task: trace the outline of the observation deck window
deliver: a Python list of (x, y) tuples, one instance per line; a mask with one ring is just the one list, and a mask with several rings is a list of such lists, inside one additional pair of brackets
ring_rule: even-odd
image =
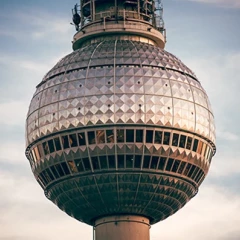
[(99, 157), (101, 168), (102, 169), (107, 169), (108, 167), (107, 163), (107, 159), (106, 156), (101, 156)]
[(140, 155), (135, 155), (134, 164), (134, 168), (141, 168), (141, 164), (142, 156)]
[(196, 139), (194, 139), (193, 150), (194, 151), (196, 152), (197, 151), (198, 143), (199, 141)]
[(196, 168), (196, 166), (192, 165), (192, 166), (187, 176), (188, 176), (190, 179), (192, 175)]
[(62, 136), (61, 138), (63, 147), (65, 149), (69, 148), (69, 144), (68, 137), (66, 134), (66, 136)]
[(117, 155), (118, 161), (118, 168), (124, 168), (124, 155)]
[(99, 162), (98, 161), (98, 157), (93, 157), (91, 158), (92, 160), (92, 165), (94, 170), (99, 170), (100, 168)]
[(52, 172), (55, 177), (55, 178), (59, 178), (60, 176), (56, 170), (54, 166), (51, 166), (50, 168)]
[(151, 165), (150, 168), (153, 169), (157, 169), (157, 168), (159, 157), (153, 156), (151, 161)]
[(64, 162), (62, 162), (61, 165), (63, 170), (65, 174), (65, 175), (69, 175), (70, 173), (70, 172), (66, 163)]
[(82, 164), (82, 159), (75, 159), (75, 164), (77, 168), (78, 172), (83, 172), (84, 171), (83, 162)]
[(172, 172), (175, 172), (176, 173), (178, 169), (181, 162), (179, 160), (175, 160), (174, 163), (173, 167), (172, 168)]
[(170, 132), (164, 132), (164, 135), (163, 144), (168, 145), (169, 145), (170, 139)]
[(179, 147), (184, 148), (185, 148), (186, 140), (186, 136), (185, 135), (181, 135), (180, 140)]
[(144, 157), (143, 168), (149, 168), (150, 160), (150, 156), (146, 155)]
[(71, 147), (77, 147), (78, 146), (76, 134), (72, 134), (70, 135), (69, 136), (69, 142)]
[(189, 172), (192, 165), (189, 163), (188, 163), (184, 171), (184, 175), (187, 176)]
[(89, 131), (88, 134), (88, 144), (92, 145), (90, 144), (96, 144), (95, 135), (95, 131)]
[(172, 146), (176, 146), (177, 148), (179, 139), (179, 134), (174, 133), (173, 135), (172, 142)]
[(155, 138), (154, 143), (158, 144), (162, 144), (162, 135), (163, 135), (162, 131), (155, 131)]
[(169, 157), (166, 167), (166, 171), (171, 171), (172, 166), (174, 161), (174, 159), (170, 158)]
[(59, 137), (55, 138), (54, 137), (55, 148), (56, 146), (56, 151), (57, 151), (61, 150), (61, 144), (59, 138)]
[(124, 142), (124, 130), (122, 129), (117, 129), (117, 142), (120, 143)]
[(186, 163), (187, 162), (181, 162), (181, 163), (177, 172), (177, 173), (182, 174), (183, 171), (185, 167)]
[(78, 171), (78, 170), (74, 162), (75, 161), (68, 161), (68, 165), (72, 173), (77, 173)]
[(133, 163), (134, 157), (133, 155), (126, 155), (126, 168), (132, 168), (133, 167)]
[(146, 130), (146, 143), (152, 143), (153, 141), (153, 131), (151, 130)]
[(138, 130), (137, 128), (136, 133), (136, 142), (141, 142), (142, 144), (143, 140), (143, 130)]
[(79, 145), (81, 146), (85, 146), (86, 145), (85, 134), (84, 132), (80, 132), (82, 133), (78, 133), (78, 137)]
[(134, 142), (134, 130), (132, 129), (126, 129), (126, 142)]
[(60, 177), (63, 177), (65, 175), (62, 169), (60, 164), (56, 164), (55, 167)]
[(46, 155), (50, 154), (49, 148), (47, 142), (43, 142), (44, 155), (45, 154)]
[(96, 135), (97, 140), (97, 144), (105, 143), (105, 131), (103, 130), (97, 130), (96, 134), (97, 136)]
[(114, 131), (112, 130), (106, 130), (107, 142), (108, 143), (114, 143)]
[(188, 137), (187, 140), (186, 148), (189, 150), (191, 149), (192, 143), (192, 137)]
[(48, 144), (50, 153), (56, 152), (55, 151), (55, 149), (54, 144), (52, 139), (48, 141)]
[(166, 158), (164, 157), (160, 157), (158, 168), (159, 170), (163, 170), (165, 166), (166, 160)]
[(85, 171), (90, 171), (91, 170), (90, 161), (89, 163), (89, 158), (88, 157), (86, 158), (81, 159), (83, 160), (84, 168), (85, 166)]
[(113, 155), (112, 155), (108, 156), (109, 169), (110, 168), (111, 168), (115, 169), (116, 167), (115, 160), (115, 156)]

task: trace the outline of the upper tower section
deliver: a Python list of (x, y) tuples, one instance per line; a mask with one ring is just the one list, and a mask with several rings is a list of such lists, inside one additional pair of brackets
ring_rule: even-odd
[(121, 40), (133, 40), (148, 43), (159, 47), (163, 49), (166, 41), (166, 31), (164, 27), (163, 14), (163, 9), (161, 0), (81, 0), (79, 5), (75, 5), (72, 11), (73, 15), (73, 22), (76, 28), (77, 32), (74, 36), (73, 41), (73, 50), (76, 50), (83, 46), (105, 40), (112, 40), (116, 39)]

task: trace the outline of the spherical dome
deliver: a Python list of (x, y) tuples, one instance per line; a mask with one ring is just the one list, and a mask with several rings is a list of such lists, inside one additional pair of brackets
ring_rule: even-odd
[(198, 188), (206, 175), (210, 165), (211, 159), (215, 152), (215, 138), (214, 119), (208, 98), (200, 83), (192, 71), (173, 55), (153, 45), (126, 40), (103, 41), (83, 47), (66, 56), (49, 71), (38, 86), (30, 105), (26, 125), (26, 153), (36, 178), (45, 191), (46, 196), (65, 212), (79, 220), (92, 225), (94, 220), (102, 216), (118, 214), (134, 214), (148, 217), (151, 223), (155, 223), (169, 216), (178, 210), (197, 193)]

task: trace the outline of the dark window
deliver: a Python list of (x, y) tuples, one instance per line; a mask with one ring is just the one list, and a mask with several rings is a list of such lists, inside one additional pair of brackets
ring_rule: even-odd
[(172, 142), (172, 146), (178, 146), (179, 134), (174, 133), (173, 136)]
[(159, 157), (153, 156), (151, 161), (151, 165), (150, 168), (153, 169), (157, 169), (157, 166)]
[(146, 143), (152, 143), (153, 141), (153, 130), (146, 130)]
[(191, 177), (193, 173), (196, 168), (196, 166), (192, 165), (192, 167), (189, 172), (187, 176), (190, 177)]
[(124, 130), (122, 129), (118, 129), (117, 132), (117, 142), (122, 143), (120, 142), (124, 142)]
[(71, 134), (70, 136), (69, 134), (69, 139), (70, 145), (71, 147), (75, 147), (78, 146), (76, 134)]
[(61, 150), (61, 146), (60, 142), (59, 137), (55, 138), (54, 137), (55, 148), (56, 146), (56, 151), (57, 151)]
[(176, 173), (180, 164), (180, 161), (179, 160), (175, 160), (174, 164), (172, 168), (172, 172), (175, 172)]
[(198, 140), (196, 139), (194, 139), (193, 150), (194, 151), (196, 152), (197, 150), (198, 144)]
[(51, 178), (49, 176), (46, 171), (43, 171), (40, 175), (46, 184), (47, 185), (50, 181), (51, 183)]
[(64, 176), (65, 175), (60, 165), (61, 164), (57, 164), (56, 166), (55, 164), (55, 167), (60, 177)]
[(70, 169), (72, 173), (77, 173), (78, 171), (75, 165), (74, 161), (68, 161), (68, 164)]
[(44, 154), (46, 155), (50, 153), (49, 148), (47, 142), (43, 142), (43, 146)]
[(186, 136), (185, 135), (181, 135), (180, 140), (179, 147), (184, 148), (185, 148), (186, 140)]
[(133, 155), (126, 155), (126, 168), (133, 168), (133, 162), (134, 158), (133, 160)]
[(37, 180), (39, 184), (40, 184), (43, 189), (45, 185), (45, 184), (43, 180), (39, 175)]
[(166, 167), (166, 171), (171, 171), (172, 166), (174, 161), (174, 159), (170, 158), (169, 157)]
[(192, 141), (192, 137), (188, 137), (187, 140), (186, 148), (189, 150), (191, 149)]
[(83, 160), (82, 158), (84, 166), (86, 171), (90, 171), (91, 169), (89, 161), (89, 160), (88, 156), (87, 158), (83, 158)]
[(162, 131), (155, 131), (155, 138), (154, 143), (158, 144), (162, 144)]
[(182, 174), (183, 171), (185, 167), (186, 163), (187, 162), (181, 162), (179, 169), (178, 168), (178, 173), (181, 174)]
[(67, 166), (66, 162), (62, 162), (64, 163), (61, 163), (62, 168), (65, 173), (65, 175), (69, 175), (70, 173), (70, 172)]
[(126, 142), (134, 142), (134, 130), (132, 129), (126, 129)]
[(97, 137), (96, 135), (97, 141), (98, 144), (105, 143), (105, 131), (103, 130), (97, 130), (96, 133)]
[(59, 175), (54, 166), (51, 166), (50, 168), (52, 172), (56, 179), (59, 178)]
[(209, 146), (206, 146), (205, 153), (204, 152), (204, 157), (207, 158), (207, 155), (209, 150)]
[(168, 145), (169, 145), (170, 139), (170, 132), (164, 132), (164, 135), (163, 144)]
[(92, 165), (94, 170), (99, 170), (100, 168), (98, 160), (98, 157), (94, 157), (90, 158), (92, 159)]
[(159, 170), (163, 170), (166, 162), (166, 158), (164, 157), (160, 157), (158, 168)]
[(49, 169), (47, 169), (45, 170), (48, 175), (52, 181), (54, 180), (54, 176), (53, 175)]
[(83, 131), (82, 133), (78, 133), (78, 135), (79, 145), (82, 146), (86, 145), (85, 134)]
[(75, 164), (78, 170), (78, 172), (83, 172), (84, 170), (83, 166), (82, 159), (75, 159)]
[(113, 155), (109, 156), (108, 155), (109, 168), (116, 168), (115, 161), (115, 156)]
[(190, 163), (188, 163), (184, 171), (183, 175), (187, 176), (189, 171), (192, 166)]
[(50, 153), (55, 152), (55, 150), (53, 140), (49, 140), (48, 142)]
[(134, 168), (141, 168), (141, 162), (142, 156), (140, 155), (135, 155)]
[(143, 142), (143, 130), (136, 130), (136, 142)]
[(62, 136), (61, 138), (63, 147), (64, 149), (69, 148), (69, 144), (68, 137), (66, 134), (66, 136)]
[(119, 155), (117, 156), (118, 158), (118, 168), (124, 168), (124, 155)]
[(99, 157), (101, 168), (102, 169), (107, 169), (108, 168), (107, 164), (107, 160), (106, 156), (101, 156)]
[(108, 143), (114, 143), (114, 134), (113, 130), (106, 130), (107, 142)]
[(91, 144), (95, 144), (96, 143), (95, 136), (95, 132), (93, 131), (89, 131), (88, 134), (88, 143)]
[(143, 168), (149, 168), (150, 160), (150, 156), (144, 156)]

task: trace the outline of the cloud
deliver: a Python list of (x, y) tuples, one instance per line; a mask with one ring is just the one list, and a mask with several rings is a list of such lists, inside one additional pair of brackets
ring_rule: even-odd
[(224, 0), (187, 0), (190, 1), (204, 3), (210, 4), (214, 4), (220, 7), (233, 8), (240, 8), (240, 1), (238, 0), (226, 0), (228, 1)]

